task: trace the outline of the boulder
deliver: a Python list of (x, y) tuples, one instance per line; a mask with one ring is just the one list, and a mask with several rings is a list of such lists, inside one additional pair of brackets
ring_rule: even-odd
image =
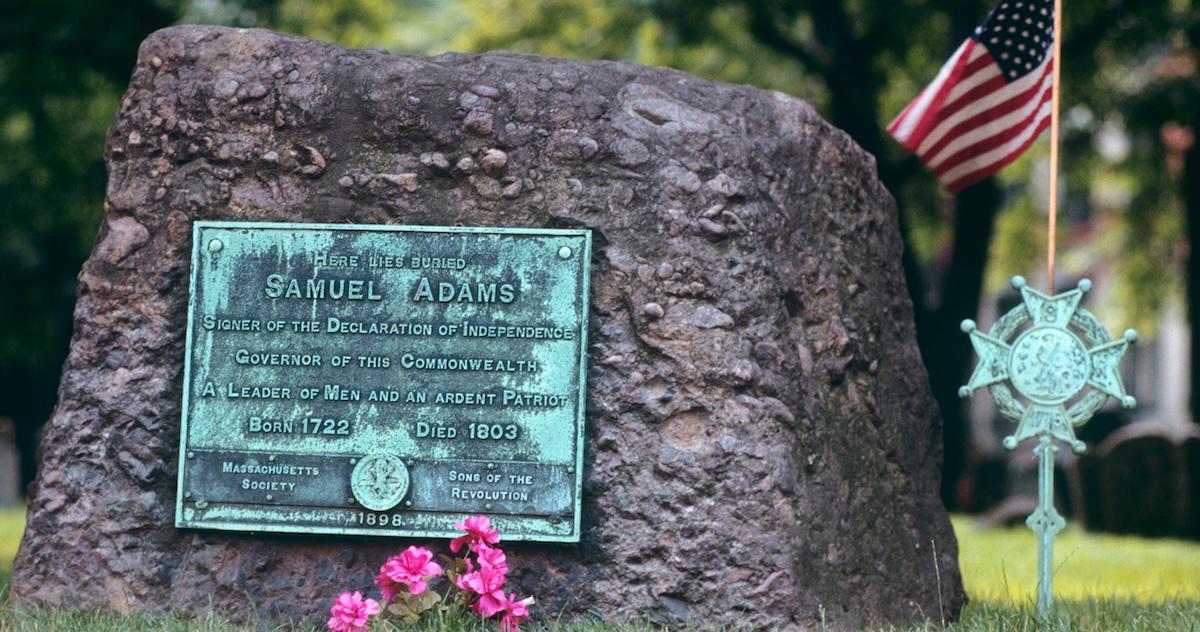
[(588, 228), (594, 236), (582, 541), (577, 545), (511, 545), (513, 591), (537, 596), (539, 614), (803, 629), (955, 618), (964, 602), (954, 534), (938, 497), (941, 444), (939, 421), (915, 341), (912, 310), (904, 284), (895, 204), (877, 178), (873, 159), (804, 103), (788, 96), (625, 63), (575, 61), (499, 53), (416, 57), (350, 49), (258, 30), (186, 26), (158, 31), (146, 40), (106, 142), (109, 180), (104, 217), (94, 251), (79, 275), (75, 330), (55, 412), (48, 425), (12, 586), (16, 599), (37, 605), (159, 612), (178, 609), (321, 622), (336, 591), (369, 590), (381, 561), (414, 541), (178, 530), (173, 526), (192, 221), (204, 220)]

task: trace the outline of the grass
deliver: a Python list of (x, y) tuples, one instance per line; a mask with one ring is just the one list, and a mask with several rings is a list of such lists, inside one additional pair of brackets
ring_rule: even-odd
[[(1093, 598), (1105, 598), (1142, 603), (1156, 603), (1168, 598), (1184, 601), (1200, 601), (1200, 544), (1168, 539), (1152, 539), (1089, 533), (1080, 528), (1070, 526), (1055, 539), (1054, 559), (1055, 565), (1054, 586), (1056, 599), (1081, 601)], [(959, 557), (967, 592), (974, 599), (993, 603), (1020, 602), (1032, 592), (1036, 582), (1036, 547), (1033, 534), (1025, 527), (980, 529), (963, 516), (952, 520), (960, 542)]]
[[(953, 522), (959, 539), (961, 565), (967, 591), (972, 599), (959, 622), (947, 629), (958, 632), (1200, 632), (1200, 543), (1091, 534), (1070, 527), (1056, 540), (1055, 565), (1056, 617), (1043, 622), (1033, 614), (1032, 593), (1036, 578), (1034, 536), (1023, 527), (979, 529), (966, 518), (956, 517)], [(0, 510), (0, 631), (57, 632), (111, 631), (130, 632), (230, 632), (244, 629), (306, 632), (319, 629), (310, 625), (240, 628), (212, 616), (204, 618), (123, 616), (107, 612), (19, 611), (7, 605), (8, 577), (24, 521), (23, 509)], [(575, 623), (542, 622), (528, 627), (531, 632), (649, 632), (662, 629), (648, 624), (619, 626), (587, 621)], [(463, 619), (422, 626), (419, 632), (495, 632), (495, 624)], [(914, 628), (893, 628), (886, 632), (925, 632), (939, 629), (933, 624)]]

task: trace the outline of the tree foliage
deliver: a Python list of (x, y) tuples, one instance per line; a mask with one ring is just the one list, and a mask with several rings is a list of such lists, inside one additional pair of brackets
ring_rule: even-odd
[(65, 0), (53, 3), (29, 3), (4, 7), (5, 20), (0, 21), (0, 174), (0, 326), (0, 415), (12, 417), (22, 455), (22, 476), (27, 482), (33, 474), (32, 452), (40, 422), (49, 415), (70, 334), (76, 275), (94, 239), (105, 189), (103, 154), (104, 136), (130, 72), (139, 42), (152, 30), (170, 24), (177, 16), (177, 6), (168, 1)]
[[(958, 320), (975, 315), (987, 263), (994, 290), (1016, 273), (1034, 277), (1044, 261), (1048, 164), (1043, 143), (1011, 168), (950, 200), (913, 158), (886, 137), (885, 125), (934, 76), (941, 65), (995, 4), (994, 0), (943, 1), (919, 0), (822, 2), (813, 0), (622, 0), (586, 5), (563, 0), (493, 0), (473, 6), (473, 24), (456, 42), (466, 49), (507, 48), (550, 54), (630, 60), (674, 66), (703, 76), (779, 89), (807, 99), (876, 158), (881, 178), (897, 198), (909, 253), (922, 262), (924, 274), (915, 273), (914, 261), (905, 261), (923, 354), (945, 421), (946, 470), (942, 496), (951, 505), (967, 445), (965, 424), (957, 393), (970, 351), (955, 329)], [(1196, 49), (1185, 34), (1196, 31), (1197, 12), (1193, 0), (1069, 0), (1064, 16), (1063, 234), (1060, 270), (1070, 277), (1098, 273), (1118, 279), (1106, 293), (1113, 317), (1152, 332), (1158, 309), (1177, 286), (1183, 230), (1179, 169), (1170, 170), (1163, 144), (1154, 138), (1169, 121), (1183, 121), (1200, 106), (1196, 93)], [(988, 254), (997, 215), (999, 232), (989, 264)], [(1159, 67), (1173, 59), (1176, 69), (1166, 73)], [(749, 67), (730, 60), (751, 60)]]
[[(998, 209), (988, 282), (996, 288), (1015, 272), (1034, 276), (1044, 249), (1046, 152), (1036, 146), (1025, 158), (957, 200), (947, 196), (913, 158), (886, 137), (884, 126), (936, 73), (938, 68), (998, 0), (777, 0), (406, 0), (63, 0), (53, 3), (7, 3), (0, 26), (0, 282), (0, 415), (15, 418), (29, 476), (32, 430), (48, 415), (70, 332), (76, 274), (95, 236), (104, 192), (103, 138), (144, 35), (178, 20), (273, 28), (350, 45), (429, 53), (499, 49), (582, 58), (624, 60), (675, 67), (704, 77), (779, 90), (807, 100), (876, 157), (882, 178), (898, 200), (909, 249), (907, 269), (935, 393), (957, 386), (966, 355), (936, 342), (954, 336), (953, 323), (973, 313)], [(1187, 242), (1200, 243), (1200, 161), (1193, 138), (1200, 124), (1200, 15), (1196, 0), (1067, 0), (1064, 51), (1064, 271), (1073, 275), (1110, 267), (1119, 279), (1108, 292), (1109, 320), (1148, 327), (1162, 302), (1180, 288), (1184, 261), (1200, 270), (1200, 258), (1188, 258)], [(1193, 272), (1192, 313), (1200, 314), (1200, 273)]]

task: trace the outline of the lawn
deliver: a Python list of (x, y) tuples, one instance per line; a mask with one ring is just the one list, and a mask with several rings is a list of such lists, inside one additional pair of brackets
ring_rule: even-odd
[[(1168, 540), (1155, 540), (1092, 534), (1070, 527), (1057, 539), (1055, 588), (1059, 606), (1056, 618), (1042, 625), (1032, 613), (1031, 597), (1036, 576), (1033, 534), (1021, 527), (980, 529), (961, 516), (953, 520), (960, 544), (960, 560), (971, 604), (964, 610), (962, 621), (950, 628), (954, 632), (1168, 632), (1200, 632), (1200, 544)], [(83, 632), (93, 630), (141, 632), (175, 631), (227, 632), (240, 629), (216, 619), (122, 617), (104, 612), (74, 613), (61, 611), (28, 613), (0, 605), (0, 630)], [(1, 510), (0, 519), (0, 588), (6, 598), (9, 573), (25, 518), (22, 510)], [(653, 626), (615, 626), (592, 622), (569, 624), (542, 622), (528, 627), (535, 632), (649, 632)], [(452, 632), (495, 631), (495, 624), (480, 625), (470, 620), (427, 626), (423, 630), (446, 630)], [(937, 628), (930, 626), (888, 632), (921, 632)], [(318, 628), (304, 626), (273, 628), (279, 630), (314, 630)]]
[[(1166, 539), (1149, 539), (1088, 533), (1082, 529), (1069, 526), (1055, 541), (1055, 594), (1058, 599), (1083, 600), (1095, 597), (1129, 600), (1140, 603), (1157, 603), (1167, 598), (1200, 603), (1200, 544)], [(960, 545), (959, 557), (968, 594), (974, 599), (996, 603), (1020, 602), (1031, 594), (1036, 583), (1036, 545), (1032, 532), (1023, 527), (979, 529), (964, 517), (955, 517), (954, 524)]]

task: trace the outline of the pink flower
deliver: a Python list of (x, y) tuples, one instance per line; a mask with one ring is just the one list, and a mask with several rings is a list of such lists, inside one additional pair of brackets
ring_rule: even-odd
[(422, 547), (411, 546), (398, 556), (391, 556), (381, 568), (375, 582), (380, 589), (385, 603), (390, 602), (401, 586), (406, 584), (409, 594), (420, 595), (427, 590), (426, 578), (441, 575), (443, 571), (439, 564), (432, 562), (433, 553)]
[(452, 539), (450, 543), (451, 552), (458, 553), (464, 544), (469, 546), (474, 550), (478, 542), (487, 547), (500, 541), (499, 531), (492, 528), (490, 521), (486, 516), (476, 516), (455, 523), (455, 528), (465, 532), (467, 535)]
[(467, 578), (474, 574), (476, 568), (469, 557), (465, 559), (466, 570), (455, 578), (455, 582), (460, 591), (463, 591), (464, 594), (468, 594), (472, 592)]
[(472, 570), (473, 566), (468, 560), (468, 572), (458, 578), (457, 584), (461, 590), (479, 595), (479, 600), (471, 607), (485, 617), (490, 617), (503, 608), (504, 593), (502, 589), (505, 582), (505, 574), (486, 564), (481, 564), (478, 570)]
[(529, 618), (528, 606), (534, 604), (534, 598), (530, 597), (522, 600), (517, 600), (516, 595), (510, 593), (503, 602), (501, 611), (504, 613), (501, 618), (499, 627), (501, 632), (519, 632), (519, 625)]
[(381, 609), (379, 603), (372, 599), (363, 599), (360, 592), (343, 592), (336, 599), (330, 611), (332, 615), (327, 624), (329, 629), (335, 632), (364, 632), (369, 618), (380, 613)]
[(504, 608), (504, 594), (502, 590), (497, 590), (481, 596), (478, 602), (471, 607), (484, 618), (488, 618), (505, 609)]
[(491, 547), (481, 543), (476, 546), (476, 550), (480, 564), (489, 566), (494, 570), (503, 575), (507, 574), (509, 568), (506, 562), (506, 555), (501, 549)]

